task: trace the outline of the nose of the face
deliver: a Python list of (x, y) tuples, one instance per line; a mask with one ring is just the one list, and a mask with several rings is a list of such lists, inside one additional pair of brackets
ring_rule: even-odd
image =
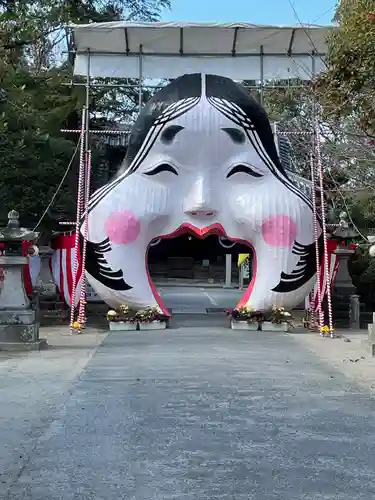
[(213, 190), (211, 184), (206, 177), (200, 176), (195, 181), (184, 203), (184, 213), (192, 217), (213, 217), (217, 215), (218, 211), (213, 202)]

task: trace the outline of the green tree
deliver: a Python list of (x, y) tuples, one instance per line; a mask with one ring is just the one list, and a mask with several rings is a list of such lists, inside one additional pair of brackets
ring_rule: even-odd
[(320, 91), (320, 97), (324, 107), (325, 115), (338, 118), (349, 116), (357, 122), (363, 132), (371, 137), (375, 135), (375, 102), (373, 96), (373, 91), (375, 80), (375, 22), (374, 18), (375, 6), (375, 0), (340, 0), (335, 15), (335, 20), (338, 24), (338, 28), (333, 32), (328, 41), (327, 69), (321, 76), (317, 83), (317, 87)]
[[(59, 130), (63, 128), (78, 128), (82, 106), (85, 100), (83, 87), (72, 87), (61, 85), (72, 78), (71, 67), (68, 60), (62, 60), (61, 55), (69, 43), (64, 28), (68, 23), (110, 21), (122, 19), (147, 21), (158, 19), (162, 8), (170, 7), (170, 0), (118, 0), (111, 1), (89, 0), (36, 0), (32, 2), (25, 0), (0, 0), (0, 193), (2, 201), (0, 218), (3, 222), (9, 208), (17, 208), (31, 220), (38, 219), (51, 199), (68, 165), (76, 146), (77, 137), (71, 135), (63, 136)], [(114, 118), (112, 111), (116, 110), (120, 119), (133, 110), (136, 97), (135, 91), (118, 91), (98, 89), (92, 93), (92, 103), (98, 111), (107, 111), (107, 118), (102, 118), (100, 123), (103, 128), (110, 128)], [(66, 213), (73, 216), (75, 209), (75, 190), (77, 167), (76, 160), (57, 200), (57, 205)]]

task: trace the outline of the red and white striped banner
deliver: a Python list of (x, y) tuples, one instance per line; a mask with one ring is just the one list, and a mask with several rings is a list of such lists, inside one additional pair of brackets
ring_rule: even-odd
[[(72, 296), (73, 278), (75, 255), (74, 244), (75, 246), (75, 233), (71, 233), (69, 234), (62, 234), (53, 240), (51, 246), (55, 251), (51, 258), (50, 267), (55, 283), (59, 291), (60, 295), (65, 301), (67, 305), (71, 305)], [(78, 256), (77, 284), (75, 297), (75, 306), (78, 304), (80, 295), (81, 279), (81, 274), (82, 272), (80, 254)]]

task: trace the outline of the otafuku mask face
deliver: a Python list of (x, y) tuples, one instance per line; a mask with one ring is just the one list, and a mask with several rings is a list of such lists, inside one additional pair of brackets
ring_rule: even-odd
[(301, 302), (311, 290), (316, 270), (316, 260), (314, 238), (314, 219), (310, 200), (288, 177), (279, 162), (269, 122), (262, 107), (239, 85), (226, 78), (212, 75), (183, 75), (156, 94), (142, 111), (133, 129), (126, 159), (115, 179), (92, 195), (89, 206), (89, 225), (86, 269), (89, 281), (98, 294), (112, 307), (125, 303), (136, 308), (158, 305), (166, 312), (149, 275), (147, 265), (147, 251), (152, 240), (175, 236), (187, 231), (203, 237), (209, 234), (218, 234), (248, 245), (254, 252), (253, 279), (238, 305), (248, 305), (255, 309), (266, 310), (273, 305), (291, 307)]

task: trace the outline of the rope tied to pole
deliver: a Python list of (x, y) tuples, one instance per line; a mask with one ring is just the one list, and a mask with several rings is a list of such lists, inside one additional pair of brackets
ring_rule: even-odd
[(317, 171), (319, 179), (320, 196), (321, 206), (321, 216), (323, 239), (323, 256), (324, 260), (323, 267), (324, 270), (323, 279), (325, 281), (326, 289), (328, 312), (328, 326), (331, 339), (334, 335), (332, 307), (331, 284), (331, 274), (329, 271), (329, 260), (327, 238), (327, 231), (326, 214), (324, 192), (324, 178), (322, 160), (321, 149), (318, 126), (316, 126), (315, 133), (315, 145), (317, 160)]
[(80, 151), (79, 174), (78, 179), (77, 204), (75, 230), (74, 261), (72, 281), (71, 307), (70, 324), (71, 332), (80, 329), (80, 324), (76, 325), (75, 318), (77, 282), (79, 265), (80, 229), (80, 222), (83, 212), (82, 207), (84, 198), (85, 176), (85, 145), (86, 121), (86, 111), (83, 107), (82, 114), (81, 128), (80, 135), (81, 139), (80, 144)]
[[(314, 157), (313, 152), (311, 152), (310, 155), (311, 178), (312, 184), (312, 194), (313, 216), (313, 230), (315, 245), (316, 264), (317, 276), (317, 294), (318, 306), (317, 310), (318, 318), (318, 328), (320, 332), (322, 328), (324, 321), (324, 317), (322, 307), (321, 282), (320, 275), (320, 268), (321, 266), (319, 254), (319, 247), (318, 224), (318, 217), (316, 199), (316, 177)], [(315, 307), (313, 307), (313, 320), (315, 320)]]
[(86, 321), (85, 317), (86, 309), (86, 278), (85, 274), (88, 232), (88, 205), (90, 194), (91, 165), (91, 151), (89, 150), (86, 154), (86, 171), (85, 173), (86, 181), (84, 201), (84, 213), (83, 236), (83, 240), (81, 262), (81, 282), (80, 297), (78, 317), (78, 321), (80, 328), (84, 326)]

